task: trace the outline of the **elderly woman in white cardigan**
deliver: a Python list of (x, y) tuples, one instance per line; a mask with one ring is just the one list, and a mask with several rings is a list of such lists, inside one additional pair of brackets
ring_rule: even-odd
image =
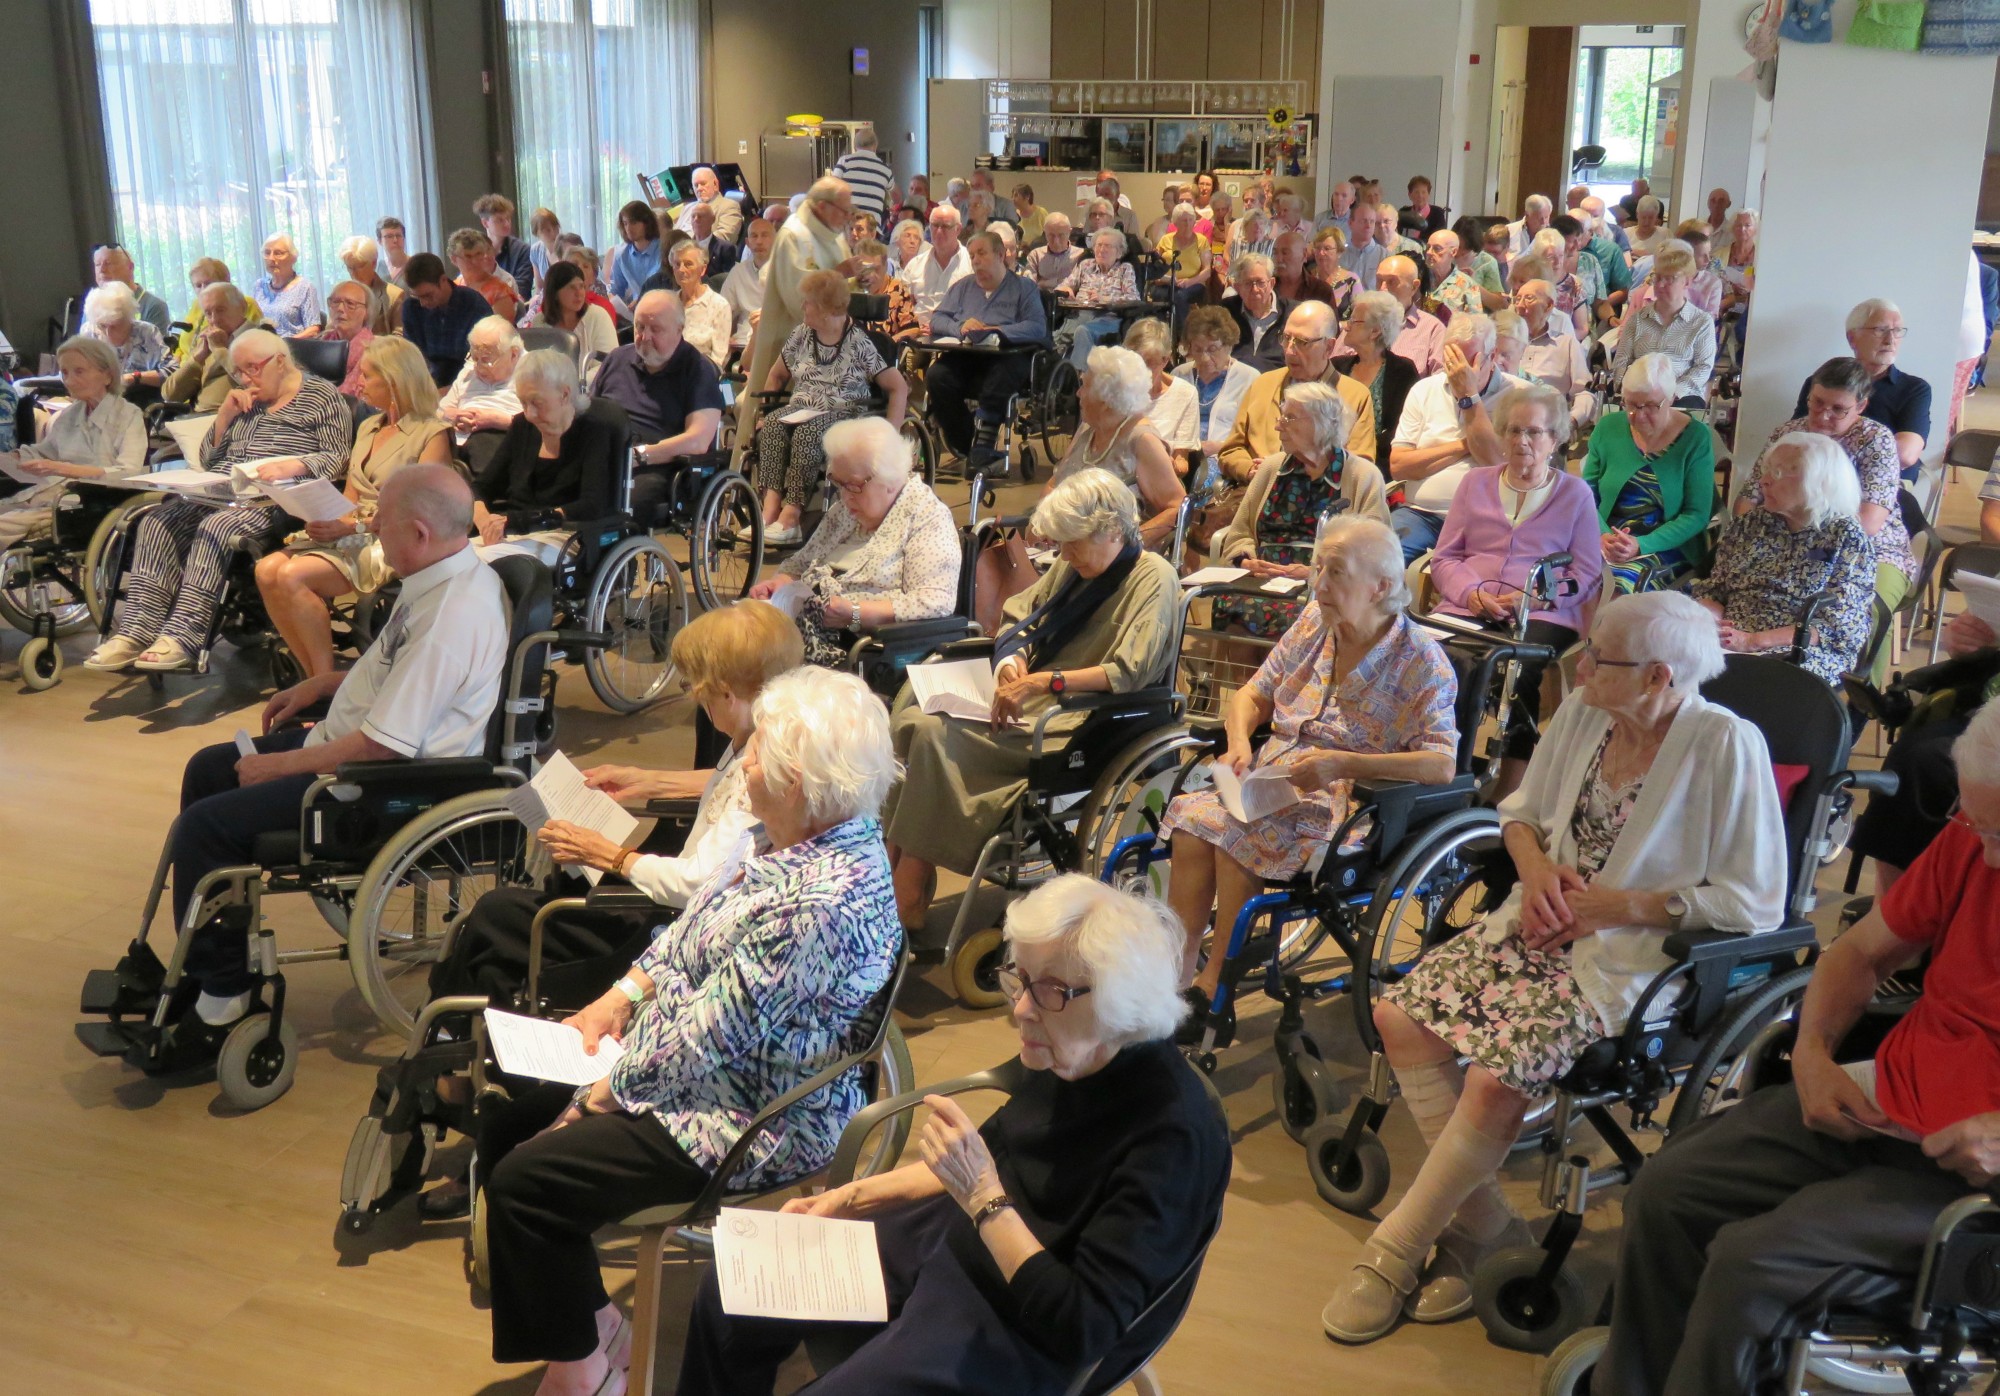
[(1500, 805), (1503, 839), (1520, 881), (1483, 927), (1433, 950), (1377, 1004), (1374, 1017), (1403, 1095), (1430, 1150), (1423, 1167), (1322, 1314), (1326, 1332), (1342, 1342), (1368, 1342), (1386, 1333), (1405, 1312), (1421, 1323), (1454, 1319), (1472, 1307), (1470, 1277), (1480, 1258), (1496, 1247), (1528, 1243), (1526, 1227), (1505, 1201), (1495, 1180), (1531, 1101), (1547, 1093), (1590, 1043), (1620, 1031), (1650, 979), (1669, 965), (1662, 943), (1678, 928), (1749, 933), (1781, 924), (1786, 884), (1785, 839), (1768, 750), (1756, 726), (1699, 696), (1698, 685), (1722, 671), (1724, 658), (1711, 616), (1684, 594), (1661, 592), (1619, 597), (1600, 608), (1579, 671), (1581, 688), (1558, 712), (1529, 763), (1524, 783)]
[(848, 419), (829, 428), (823, 441), (833, 502), (812, 536), (777, 572), (757, 582), (750, 595), (782, 604), (795, 593), (778, 594), (788, 584), (806, 588), (797, 613), (809, 663), (844, 667), (856, 633), (880, 626), (951, 615), (956, 605), (962, 553), (951, 511), (913, 472), (912, 451), (898, 430), (882, 417)]

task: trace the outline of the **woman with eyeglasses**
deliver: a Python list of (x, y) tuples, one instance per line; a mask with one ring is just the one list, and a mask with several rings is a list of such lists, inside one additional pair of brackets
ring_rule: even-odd
[(367, 288), (350, 279), (336, 284), (328, 294), (326, 302), (329, 318), (328, 327), (322, 338), (345, 343), (347, 347), (346, 370), (338, 391), (351, 398), (360, 396), (362, 380), (361, 362), (364, 350), (376, 335), (369, 325), (371, 301)]
[[(1855, 358), (1866, 368), (1871, 382), (1861, 415), (1888, 428), (1893, 434), (1905, 481), (1913, 481), (1931, 430), (1932, 388), (1927, 381), (1904, 370), (1896, 363), (1908, 333), (1900, 308), (1892, 301), (1873, 297), (1856, 305), (1846, 318), (1846, 338)], [(1795, 419), (1808, 416), (1813, 382), (1810, 376), (1800, 387), (1794, 413)]]
[(857, 636), (877, 627), (951, 615), (957, 604), (962, 553), (951, 511), (914, 472), (913, 451), (898, 429), (881, 417), (868, 417), (836, 423), (824, 439), (831, 503), (811, 538), (776, 571), (759, 579), (750, 596), (770, 601), (786, 588), (803, 588), (796, 620), (805, 639), (807, 662), (845, 669)]
[[(232, 560), (239, 550), (265, 551), (280, 540), (294, 521), (277, 505), (240, 502), (224, 508), (176, 500), (148, 511), (137, 526), (125, 601), (110, 636), (84, 662), (94, 669), (165, 671), (192, 668), (208, 643)], [(299, 369), (283, 340), (266, 328), (247, 328), (229, 344), (230, 375), (239, 385), (226, 396), (201, 446), (199, 468), (225, 476), (244, 466), (266, 481), (337, 477), (346, 463), (353, 429), (351, 409), (334, 386)]]
[(1662, 589), (1701, 569), (1707, 557), (1707, 530), (1716, 499), (1713, 434), (1674, 405), (1675, 377), (1671, 363), (1663, 355), (1649, 354), (1634, 360), (1623, 380), (1622, 410), (1607, 413), (1592, 432), (1581, 475), (1596, 496), (1604, 562), (1620, 592)]
[[(916, 1142), (919, 1162), (786, 1204), (786, 1212), (873, 1220), (888, 1292), (890, 1322), (857, 1332), (866, 1344), (817, 1384), (841, 1392), (950, 1391), (965, 1396), (1059, 1396), (1089, 1367), (1122, 1372), (1150, 1355), (1179, 1317), (1172, 1303), (1148, 1315), (1147, 1307), (1187, 1278), (1219, 1220), (1231, 1165), (1227, 1123), (1169, 1038), (1184, 1011), (1177, 992), (1178, 929), (1160, 904), (1071, 873), (1047, 882), (1009, 909), (1001, 984), (1010, 997), (1020, 1045), (1013, 1092), (981, 1126), (951, 1097), (934, 1096)], [(808, 1330), (803, 1323), (726, 1316), (712, 1274), (695, 1298), (677, 1391), (683, 1396), (763, 1396)]]
[(1191, 310), (1183, 328), (1182, 345), (1187, 359), (1173, 370), (1173, 376), (1190, 383), (1195, 391), (1200, 450), (1204, 457), (1213, 460), (1233, 429), (1246, 392), (1259, 375), (1257, 369), (1234, 358), (1233, 351), (1241, 340), (1241, 327), (1223, 306), (1200, 306)]
[(1681, 930), (1760, 931), (1778, 927), (1784, 916), (1788, 849), (1767, 746), (1756, 725), (1700, 697), (1699, 687), (1725, 667), (1715, 627), (1700, 605), (1677, 592), (1615, 598), (1599, 611), (1578, 669), (1578, 688), (1553, 718), (1521, 785), (1500, 804), (1501, 837), (1519, 877), (1504, 901), (1475, 927), (1431, 950), (1378, 1002), (1373, 1015), (1402, 1095), (1427, 1146), (1425, 1162), (1401, 1200), (1364, 1243), (1361, 1257), (1321, 1315), (1328, 1336), (1347, 1343), (1373, 1342), (1406, 1316), (1419, 1323), (1449, 1322), (1473, 1309), (1471, 1277), (1484, 1255), (1531, 1241), (1525, 1225), (1504, 1197), (1496, 1180), (1531, 1103), (1547, 1095), (1592, 1043), (1620, 1032), (1652, 978), (1670, 965), (1663, 943)]

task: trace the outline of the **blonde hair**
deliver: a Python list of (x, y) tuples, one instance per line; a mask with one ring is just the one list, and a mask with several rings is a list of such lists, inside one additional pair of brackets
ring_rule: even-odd
[(841, 314), (846, 312), (849, 302), (849, 294), (846, 281), (839, 273), (829, 270), (819, 270), (807, 274), (799, 283), (799, 294), (802, 302), (813, 305), (825, 314)]
[(361, 363), (379, 373), (387, 385), (398, 416), (428, 419), (436, 415), (440, 395), (422, 351), (410, 341), (399, 336), (375, 336), (362, 350)]
[(1666, 276), (1693, 275), (1697, 269), (1692, 247), (1678, 239), (1670, 239), (1659, 246), (1654, 255), (1653, 272), (1654, 277)]
[(765, 601), (745, 599), (696, 616), (674, 636), (669, 656), (696, 700), (715, 695), (724, 687), (742, 700), (754, 700), (768, 682), (804, 663), (803, 639), (797, 626), (782, 611)]

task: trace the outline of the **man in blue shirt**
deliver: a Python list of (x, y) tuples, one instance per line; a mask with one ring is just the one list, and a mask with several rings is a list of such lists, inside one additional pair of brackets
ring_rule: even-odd
[[(1008, 269), (1004, 243), (998, 234), (983, 230), (966, 240), (972, 272), (951, 285), (933, 314), (929, 332), (932, 339), (957, 338), (968, 344), (996, 344), (1024, 352), (947, 352), (934, 361), (926, 372), (927, 401), (949, 447), (977, 469), (1000, 461), (991, 441), (1009, 400), (1029, 383), (1032, 357), (1026, 350), (1051, 344), (1040, 292), (1032, 280)], [(965, 403), (975, 397), (978, 402), (977, 421)]]
[(463, 366), (469, 349), (469, 336), (473, 326), (492, 313), (488, 302), (478, 291), (456, 284), (446, 271), (442, 260), (433, 253), (419, 253), (408, 259), (403, 272), (409, 293), (402, 302), (404, 336), (424, 353), (435, 381), (441, 387), (451, 385)]
[[(1887, 426), (1895, 435), (1903, 480), (1915, 481), (1931, 425), (1932, 390), (1927, 381), (1898, 369), (1894, 364), (1907, 333), (1900, 310), (1893, 302), (1878, 298), (1864, 301), (1853, 308), (1846, 319), (1846, 338), (1855, 358), (1869, 370), (1873, 383), (1861, 416)], [(1794, 416), (1804, 417), (1810, 380), (1801, 388)]]
[(497, 270), (513, 280), (523, 302), (532, 296), (536, 281), (530, 250), (525, 242), (515, 235), (515, 204), (498, 193), (488, 193), (474, 202), (473, 209), (493, 246)]
[(672, 478), (684, 459), (711, 451), (725, 404), (715, 366), (683, 336), (684, 316), (680, 296), (669, 290), (645, 291), (634, 308), (633, 343), (620, 346), (605, 359), (593, 384), (593, 395), (619, 403), (629, 418), (632, 441), (644, 457), (634, 476), (631, 500), (633, 517), (648, 525), (658, 519), (669, 497)]

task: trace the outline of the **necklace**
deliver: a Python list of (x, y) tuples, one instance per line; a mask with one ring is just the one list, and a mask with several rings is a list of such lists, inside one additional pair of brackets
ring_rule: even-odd
[[(1082, 452), (1082, 462), (1087, 467), (1097, 467), (1117, 448), (1126, 431), (1139, 418), (1135, 417), (1125, 417), (1120, 420), (1117, 426), (1107, 439), (1105, 447), (1094, 456), (1087, 445)], [(1096, 434), (1093, 430), (1093, 441)]]
[(846, 337), (846, 328), (844, 327), (840, 336), (830, 347), (823, 344), (816, 331), (811, 337), (814, 360), (817, 365), (829, 366), (837, 361)]

